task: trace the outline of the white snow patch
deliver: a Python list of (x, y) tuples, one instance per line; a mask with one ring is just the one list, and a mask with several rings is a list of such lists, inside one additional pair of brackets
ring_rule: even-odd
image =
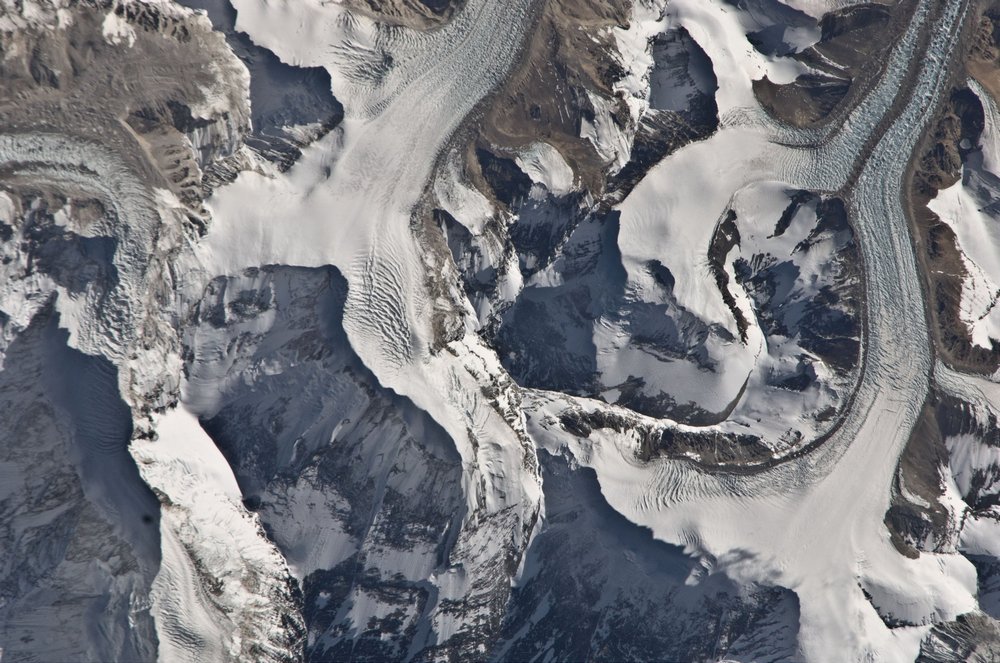
[(127, 22), (125, 18), (118, 16), (115, 11), (111, 11), (105, 16), (102, 26), (102, 35), (109, 44), (116, 45), (120, 45), (124, 43), (130, 48), (134, 45), (136, 35), (132, 26)]
[(755, 109), (759, 107), (752, 89), (752, 81), (761, 79), (765, 76), (773, 82), (781, 84), (791, 82), (809, 69), (792, 58), (765, 56), (754, 48), (747, 38), (745, 28), (741, 20), (742, 12), (722, 0), (673, 0), (668, 6), (667, 13), (671, 24), (682, 25), (711, 59), (720, 86), (716, 96), (720, 118), (737, 109)]
[(963, 283), (960, 310), (961, 318), (968, 327), (974, 344), (988, 349), (992, 347), (990, 339), (1000, 340), (1000, 308), (996, 305), (1000, 297), (1000, 217), (987, 212), (966, 185), (964, 176), (959, 182), (938, 192), (937, 196), (928, 203), (928, 208), (940, 217), (955, 232), (967, 274)]
[[(945, 443), (949, 453), (949, 465), (960, 494), (966, 495), (970, 492), (973, 480), (977, 471), (985, 471), (993, 467), (1000, 467), (1000, 448), (987, 445), (982, 443), (976, 434), (967, 433), (947, 437)], [(981, 488), (989, 489), (988, 485)]]
[(458, 166), (460, 160), (457, 154), (451, 153), (448, 158), (444, 167), (434, 183), (434, 192), (442, 209), (447, 212), (474, 235), (481, 235), (486, 224), (495, 214), (495, 208), (484, 195), (466, 182)]
[(559, 152), (552, 146), (547, 143), (536, 142), (519, 154), (515, 159), (518, 166), (536, 183), (543, 185), (547, 190), (556, 195), (565, 195), (572, 190), (575, 177), (573, 171)]
[(17, 207), (7, 193), (0, 191), (0, 221), (8, 225), (12, 225)]
[(632, 8), (632, 14), (626, 28), (616, 27), (612, 31), (625, 75), (621, 80), (615, 82), (613, 86), (616, 92), (621, 94), (629, 108), (631, 120), (636, 123), (649, 106), (649, 76), (654, 64), (650, 47), (650, 40), (665, 29), (666, 23), (663, 12), (665, 1), (657, 0), (653, 2), (634, 2)]
[(614, 116), (616, 110), (612, 102), (596, 95), (587, 90), (587, 95), (594, 109), (594, 118), (593, 123), (585, 118), (581, 118), (581, 128), (580, 137), (589, 140), (610, 174), (620, 171), (628, 161), (631, 153), (631, 139), (626, 128), (619, 125)]
[(357, 547), (355, 539), (345, 530), (337, 514), (348, 509), (348, 501), (336, 494), (327, 494), (315, 487), (316, 468), (311, 466), (291, 485), (280, 495), (274, 495), (270, 498), (286, 504), (291, 518), (284, 519), (275, 529), (275, 539), (281, 545), (293, 574), (301, 581), (316, 569), (332, 569), (356, 552)]

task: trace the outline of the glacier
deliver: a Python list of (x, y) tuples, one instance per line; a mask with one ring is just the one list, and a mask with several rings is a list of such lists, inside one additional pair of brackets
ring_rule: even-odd
[[(0, 655), (13, 660), (963, 660), (1000, 653), (1000, 550), (996, 496), (1000, 491), (1000, 372), (972, 369), (941, 350), (910, 185), (952, 86), (966, 85), (985, 110), (980, 142), (961, 147), (961, 177), (929, 194), (926, 208), (952, 230), (963, 267), (959, 330), (986, 356), (996, 351), (994, 218), (996, 107), (988, 83), (966, 74), (967, 41), (992, 10), (976, 0), (913, 0), (879, 9), (846, 0), (614, 0), (466, 0), (452, 3), (292, 0), (190, 0), (26, 0), (0, 9), (5, 91), (0, 94), (0, 558)], [(867, 12), (887, 17), (885, 44), (861, 44)], [(809, 83), (833, 78), (840, 97), (803, 102)], [(771, 95), (807, 110), (790, 121), (760, 100)]]

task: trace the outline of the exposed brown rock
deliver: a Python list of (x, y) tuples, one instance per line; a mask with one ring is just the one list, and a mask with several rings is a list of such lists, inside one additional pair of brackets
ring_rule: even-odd
[(838, 109), (852, 106), (844, 101), (861, 93), (869, 80), (877, 78), (877, 71), (907, 18), (906, 3), (899, 3), (895, 9), (882, 4), (868, 3), (849, 7), (827, 13), (818, 23), (822, 36), (817, 44), (793, 56), (811, 68), (815, 73), (804, 74), (789, 84), (777, 84), (765, 78), (753, 82), (753, 88), (757, 98), (765, 109), (774, 117), (793, 126), (803, 127), (822, 122)]
[(730, 290), (729, 277), (725, 270), (726, 258), (733, 248), (740, 245), (740, 235), (735, 211), (730, 209), (725, 217), (717, 226), (708, 253), (708, 263), (724, 302), (732, 313), (736, 321), (737, 327), (742, 341), (746, 343), (749, 323)]
[(926, 206), (940, 190), (955, 184), (961, 176), (962, 159), (969, 146), (976, 145), (983, 128), (983, 110), (974, 94), (965, 86), (954, 88), (948, 96), (918, 151), (910, 182), (909, 202), (914, 230), (914, 243), (925, 282), (929, 324), (936, 349), (945, 361), (956, 368), (978, 372), (991, 373), (1000, 367), (1000, 346), (987, 349), (973, 344), (968, 327), (960, 318), (960, 304), (966, 271), (956, 237), (952, 229)]
[(766, 77), (753, 81), (753, 90), (758, 100), (771, 115), (789, 124), (799, 127), (809, 126), (827, 117), (846, 95), (850, 87), (850, 80), (831, 76), (815, 75), (805, 75), (788, 84), (775, 84)]
[[(222, 35), (213, 31), (208, 19), (177, 8), (139, 3), (120, 3), (107, 0), (88, 0), (77, 5), (70, 21), (59, 21), (45, 29), (0, 32), (0, 52), (7, 54), (0, 63), (0, 122), (10, 133), (24, 130), (71, 134), (113, 150), (127, 161), (127, 165), (152, 185), (171, 191), (190, 209), (192, 220), (199, 224), (206, 214), (200, 203), (204, 196), (199, 158), (205, 163), (236, 148), (250, 124), (246, 87), (238, 84), (247, 72), (232, 55)], [(185, 134), (196, 130), (216, 135), (199, 153)], [(104, 36), (105, 22), (109, 15), (125, 27), (125, 36)], [(212, 118), (194, 117), (191, 109), (197, 105), (219, 105), (228, 110), (212, 111)], [(225, 99), (208, 100), (205, 91), (224, 90)], [(186, 75), (176, 75), (182, 67)]]
[(405, 26), (420, 29), (428, 29), (440, 26), (450, 21), (453, 16), (465, 6), (465, 0), (349, 0), (344, 3), (357, 11), (389, 24)]
[(560, 423), (564, 429), (577, 436), (587, 438), (596, 430), (611, 430), (619, 433), (627, 430), (636, 432), (639, 438), (638, 459), (644, 462), (660, 457), (691, 459), (708, 467), (718, 468), (724, 466), (736, 469), (743, 465), (761, 464), (772, 458), (772, 452), (756, 436), (684, 429), (675, 427), (644, 423), (634, 415), (602, 410), (590, 412), (568, 410), (560, 416)]
[(949, 514), (947, 508), (940, 503), (944, 495), (941, 468), (947, 466), (948, 455), (944, 443), (938, 415), (943, 404), (934, 402), (933, 398), (923, 405), (921, 414), (899, 459), (894, 480), (891, 505), (885, 516), (885, 524), (889, 530), (892, 542), (900, 553), (912, 558), (918, 557), (921, 551), (936, 551), (946, 544), (949, 533)]
[(983, 11), (971, 40), (969, 54), (966, 64), (966, 68), (969, 74), (977, 80), (995, 99), (1000, 98), (1000, 7), (995, 3)]
[[(538, 24), (527, 45), (519, 67), (512, 74), (479, 124), (477, 146), (512, 151), (542, 140), (556, 148), (589, 190), (596, 196), (604, 189), (605, 174), (601, 160), (588, 140), (580, 137), (581, 118), (593, 119), (593, 108), (586, 91), (612, 100), (619, 104), (615, 119), (624, 124), (629, 118), (623, 100), (615, 100), (612, 85), (623, 73), (607, 55), (615, 48), (609, 31), (611, 27), (627, 25), (631, 3), (627, 0), (600, 2), (593, 0), (553, 0), (544, 6)], [(475, 162), (469, 162), (475, 172)]]

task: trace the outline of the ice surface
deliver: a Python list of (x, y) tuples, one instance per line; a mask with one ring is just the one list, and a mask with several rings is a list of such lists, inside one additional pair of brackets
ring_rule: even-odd
[[(99, 316), (93, 294), (71, 293), (43, 275), (1, 286), (12, 329), (22, 331), (39, 311), (37, 293), (53, 294), (72, 348), (106, 358), (122, 372), (94, 373), (92, 382), (124, 399), (116, 420), (167, 406), (130, 447), (146, 483), (161, 497), (160, 563), (150, 594), (163, 660), (188, 661), (282, 653), (298, 618), (292, 580), (331, 570), (363, 551), (365, 565), (435, 592), (426, 612), (407, 605), (397, 615), (422, 630), (413, 647), (436, 644), (496, 617), (488, 604), (468, 606), (487, 582), (506, 582), (518, 554), (528, 546), (543, 502), (532, 443), (589, 470), (564, 481), (569, 494), (585, 502), (639, 551), (622, 559), (606, 535), (591, 552), (610, 578), (594, 604), (602, 611), (617, 605), (616, 586), (640, 589), (650, 559), (671, 559), (669, 568), (653, 567), (692, 602), (710, 587), (680, 590), (681, 576), (695, 586), (701, 578), (693, 559), (720, 582), (723, 574), (740, 586), (788, 588), (797, 594), (797, 606), (782, 589), (769, 632), (787, 633), (797, 617), (799, 655), (810, 660), (913, 659), (930, 626), (976, 609), (976, 573), (968, 559), (951, 550), (904, 559), (895, 549), (884, 524), (898, 459), (930, 386), (931, 363), (918, 274), (898, 195), (906, 162), (946, 79), (944, 67), (968, 4), (952, 0), (929, 27), (931, 1), (920, 2), (882, 80), (843, 123), (822, 131), (795, 131), (766, 120), (752, 96), (753, 79), (787, 82), (805, 70), (798, 62), (752, 48), (743, 12), (720, 0), (675, 0), (663, 16), (644, 3), (628, 27), (613, 32), (627, 74), (617, 83), (634, 121), (652, 104), (674, 109), (693, 88), (651, 79), (650, 37), (667, 28), (686, 30), (712, 59), (723, 128), (707, 140), (688, 145), (658, 164), (614, 211), (621, 231), (609, 234), (622, 259), (603, 273), (639, 308), (680, 307), (716, 333), (705, 345), (717, 371), (659, 357), (631, 339), (633, 327), (609, 316), (567, 341), (567, 353), (593, 349), (595, 366), (613, 383), (642, 375), (647, 384), (716, 412), (734, 407), (716, 431), (754, 430), (773, 443), (808, 409), (819, 410), (836, 399), (818, 388), (799, 397), (773, 391), (763, 376), (780, 372), (804, 353), (801, 338), (765, 333), (750, 289), (738, 287), (738, 260), (787, 264), (774, 283), (792, 305), (816, 294), (836, 252), (830, 237), (799, 251), (817, 220), (816, 204), (802, 206), (781, 234), (773, 229), (795, 190), (838, 191), (851, 182), (848, 204), (867, 272), (868, 323), (856, 402), (821, 448), (744, 471), (713, 473), (688, 462), (651, 457), (637, 430), (604, 428), (582, 437), (562, 428), (561, 414), (580, 409), (651, 423), (598, 401), (517, 388), (475, 330), (485, 315), (463, 300), (450, 336), (435, 327), (438, 299), (428, 282), (449, 277), (447, 260), (416, 241), (412, 222), (429, 188), (471, 236), (485, 236), (497, 210), (463, 180), (450, 149), (455, 132), (512, 67), (532, 17), (533, 3), (472, 0), (444, 27), (426, 32), (382, 26), (328, 2), (237, 0), (237, 27), (290, 64), (326, 67), (347, 116), (340, 128), (310, 146), (287, 173), (245, 172), (211, 198), (212, 222), (204, 239), (180, 234), (181, 201), (147, 189), (98, 147), (48, 136), (3, 136), (0, 151), (4, 162), (56, 161), (64, 180), (111, 200), (126, 232), (110, 260), (122, 278)], [(302, 293), (269, 283), (280, 306), (270, 309), (242, 296), (264, 290), (256, 280), (265, 265), (336, 268), (348, 282), (343, 327), (360, 364), (357, 394), (381, 394), (408, 416), (374, 428), (398, 437), (350, 431), (348, 388), (329, 380), (328, 366), (295, 354), (300, 330), (280, 315)], [(420, 439), (424, 412), (453, 444), (463, 507), (444, 562), (434, 541), (404, 551), (380, 543), (385, 495), (421, 496), (420, 455), (399, 442), (410, 427)], [(121, 535), (139, 526), (142, 502), (129, 485), (114, 485), (101, 470), (128, 470), (117, 427), (114, 450), (96, 430), (112, 431), (107, 412), (90, 406), (89, 393), (64, 401), (81, 426), (83, 491), (103, 509), (118, 505)], [(277, 465), (305, 469), (279, 490), (257, 475), (250, 455), (230, 463), (197, 420), (221, 422), (264, 421), (274, 412), (288, 415), (288, 431), (271, 428)], [(352, 466), (378, 489), (362, 541), (344, 525), (348, 498), (324, 489), (309, 453), (351, 440)], [(379, 592), (353, 583), (347, 600), (316, 637), (332, 647), (397, 613)], [(634, 147), (610, 103), (592, 94), (595, 115), (579, 127), (613, 171), (624, 167)], [(535, 142), (516, 157), (539, 194), (570, 195), (576, 178), (554, 146)], [(515, 256), (497, 249), (488, 263), (508, 268), (498, 286), (500, 302), (565, 284), (564, 272), (544, 264), (524, 283)], [(997, 461), (994, 453), (959, 435), (948, 439), (954, 481), (948, 500), (969, 489), (972, 473)], [(728, 210), (736, 211), (742, 242), (723, 257), (733, 303), (726, 302), (705, 255)], [(963, 189), (943, 191), (938, 204), (969, 222), (965, 245), (994, 239)], [(171, 403), (182, 365), (176, 338), (139, 324), (160, 316), (189, 325), (182, 405)], [(962, 535), (967, 550), (996, 555), (998, 535), (989, 520), (976, 518)], [(151, 281), (141, 269), (153, 249), (171, 254), (176, 282)], [(549, 618), (557, 596), (539, 597), (512, 642)], [(923, 28), (932, 28), (910, 89), (900, 85)], [(290, 406), (268, 390), (291, 374), (303, 379)], [(796, 49), (811, 44), (816, 32), (806, 26), (781, 35)], [(222, 113), (227, 99), (207, 94), (196, 112)], [(992, 276), (1000, 259), (968, 250), (968, 256)], [(241, 486), (266, 500), (260, 515), (247, 511)], [(222, 323), (196, 307), (218, 294)], [(898, 117), (869, 144), (900, 92)], [(125, 43), (131, 36), (111, 19), (104, 36)], [(582, 223), (579, 241), (594, 241), (604, 230)], [(794, 4), (814, 16), (831, 5), (803, 0)], [(672, 276), (669, 294), (650, 267), (655, 262)], [(691, 76), (694, 89), (707, 93), (706, 77)], [(840, 376), (835, 388), (849, 391), (854, 376)], [(538, 572), (527, 560), (521, 582)], [(140, 328), (157, 342), (140, 344)], [(115, 463), (95, 463), (113, 450)]]

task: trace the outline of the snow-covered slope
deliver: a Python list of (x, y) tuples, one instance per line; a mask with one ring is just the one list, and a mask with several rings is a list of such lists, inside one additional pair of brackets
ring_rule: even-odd
[(962, 290), (960, 309), (961, 320), (967, 325), (973, 344), (990, 349), (993, 342), (1000, 342), (1000, 312), (995, 307), (1000, 294), (1000, 238), (997, 227), (997, 213), (993, 208), (993, 203), (1000, 184), (997, 173), (1000, 169), (1000, 120), (996, 103), (978, 83), (970, 79), (969, 86), (977, 95), (984, 108), (986, 120), (981, 139), (980, 153), (971, 155), (963, 169), (961, 179), (950, 187), (939, 192), (928, 207), (955, 231), (965, 273)]
[[(930, 622), (952, 619), (976, 607), (976, 578), (970, 563), (953, 554), (925, 554), (914, 560), (903, 558), (891, 545), (882, 521), (888, 505), (894, 463), (912, 427), (925, 394), (930, 363), (916, 266), (899, 201), (886, 192), (898, 192), (906, 159), (927, 117), (922, 95), (932, 98), (941, 90), (941, 78), (935, 68), (947, 54), (966, 7), (955, 2), (934, 23), (931, 44), (941, 55), (922, 60), (914, 94), (863, 162), (848, 208), (855, 223), (867, 273), (866, 291), (868, 323), (864, 364), (853, 408), (818, 451), (751, 476), (703, 473), (679, 461), (641, 462), (642, 439), (630, 431), (596, 430), (585, 440), (574, 439), (559, 423), (560, 399), (540, 395), (531, 430), (557, 448), (568, 445), (579, 462), (595, 469), (608, 502), (634, 520), (653, 528), (654, 535), (714, 559), (729, 575), (746, 581), (766, 577), (797, 592), (800, 603), (800, 648), (810, 660), (838, 660), (878, 655), (894, 659), (914, 658)], [(652, 246), (650, 228), (670, 228), (669, 218), (678, 213), (659, 215), (665, 197), (685, 211), (675, 217), (690, 222), (710, 199), (709, 216), (714, 219), (736, 189), (777, 165), (784, 177), (827, 182), (824, 188), (838, 188), (836, 173), (796, 163), (802, 151), (782, 152), (752, 136), (760, 131), (737, 129), (716, 134), (738, 140), (743, 151), (717, 151), (674, 171), (670, 158), (653, 170), (633, 195), (638, 210), (623, 204), (623, 220), (635, 216), (622, 257), (633, 262), (636, 281), (645, 285), (637, 265), (657, 255), (674, 255), (668, 265), (687, 264), (665, 236)], [(709, 280), (689, 270), (678, 281), (687, 278), (688, 290), (680, 295), (693, 309), (722, 322), (726, 313), (720, 296), (695, 295), (697, 285)], [(892, 100), (876, 88), (858, 110), (864, 125), (874, 126), (878, 120), (863, 113), (886, 113)], [(686, 199), (668, 189), (668, 173), (692, 185), (711, 186), (712, 196)], [(842, 139), (835, 135), (816, 152), (840, 149), (840, 165), (858, 144), (849, 126)], [(719, 155), (744, 154), (749, 146), (753, 167), (719, 164)], [(694, 178), (709, 169), (699, 163), (725, 165), (732, 179)], [(913, 19), (914, 28), (930, 17), (918, 9)], [(691, 225), (684, 238), (711, 224)], [(911, 47), (905, 38), (897, 48), (904, 53)], [(900, 333), (912, 341), (900, 344)], [(906, 625), (890, 629), (887, 623)]]
[[(5, 27), (7, 81), (0, 107), (6, 131), (0, 147), (4, 167), (2, 316), (6, 405), (1, 436), (11, 460), (4, 526), (11, 527), (9, 581), (4, 590), (4, 654), (16, 660), (167, 660), (240, 659), (281, 660), (295, 655), (296, 608), (287, 601), (276, 601), (269, 585), (289, 578), (283, 559), (275, 554), (269, 569), (256, 558), (233, 560), (241, 572), (257, 574), (239, 588), (242, 574), (209, 568), (207, 561), (228, 557), (233, 525), (248, 517), (239, 504), (213, 525), (227, 533), (221, 540), (201, 537), (212, 517), (192, 508), (180, 490), (219, 479), (179, 471), (167, 445), (145, 454), (139, 472), (130, 440), (155, 438), (152, 412), (176, 403), (180, 366), (173, 258), (202, 222), (198, 161), (223, 158), (235, 149), (245, 125), (246, 72), (204, 18), (167, 3), (56, 6), (27, 3), (4, 7), (5, 16), (43, 22), (44, 30)], [(184, 80), (159, 70), (147, 75), (122, 64), (123, 57), (146, 63), (154, 54), (158, 62), (205, 64)], [(128, 38), (104, 40), (104, 25), (113, 14), (117, 34)], [(270, 549), (261, 531), (252, 529), (242, 537)], [(189, 136), (190, 120), (199, 128)]]
[(68, 334), (58, 327), (59, 317), (48, 304), (10, 345), (0, 377), (0, 416), (3, 422), (1, 459), (3, 521), (0, 538), (3, 561), (0, 573), (0, 640), (5, 659), (31, 661), (80, 660), (147, 660), (157, 655), (156, 625), (151, 609), (153, 585), (160, 569), (159, 504), (136, 470), (127, 449), (131, 428), (130, 410), (119, 398), (115, 367), (104, 359), (87, 356), (67, 346)]

